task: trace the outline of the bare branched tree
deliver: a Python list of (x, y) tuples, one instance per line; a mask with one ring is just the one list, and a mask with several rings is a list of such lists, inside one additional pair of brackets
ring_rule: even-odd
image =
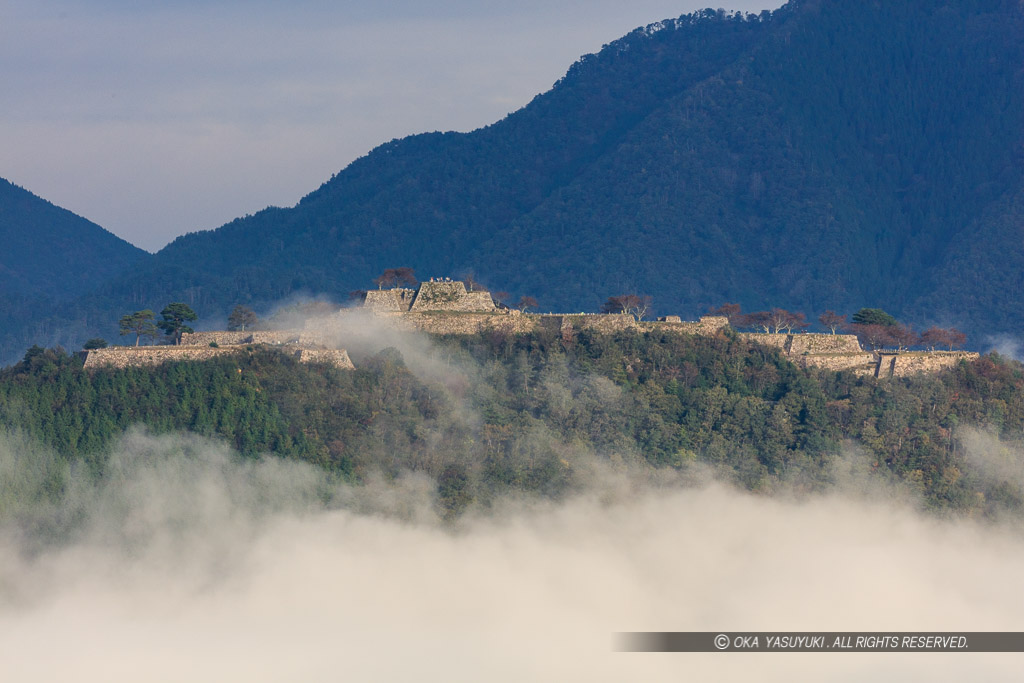
[(627, 294), (609, 297), (607, 301), (602, 305), (601, 311), (604, 313), (620, 313), (632, 315), (637, 321), (642, 320), (649, 310), (652, 301), (650, 296), (646, 295)]
[(836, 334), (837, 329), (844, 327), (846, 325), (847, 315), (839, 315), (831, 310), (826, 310), (823, 314), (818, 317), (818, 322), (824, 327), (830, 330), (832, 334)]
[(388, 268), (379, 276), (373, 281), (381, 290), (385, 287), (394, 287), (403, 284), (414, 287), (417, 283), (413, 269), (408, 267)]

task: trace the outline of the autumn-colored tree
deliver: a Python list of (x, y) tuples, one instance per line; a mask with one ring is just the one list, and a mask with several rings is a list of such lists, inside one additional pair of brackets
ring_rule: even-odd
[(920, 338), (921, 344), (929, 348), (930, 351), (934, 351), (936, 347), (946, 345), (947, 330), (933, 326), (921, 333)]
[(640, 320), (645, 316), (651, 305), (651, 297), (647, 295), (625, 294), (626, 295), (613, 296), (608, 298), (601, 308), (601, 313), (619, 313), (632, 315), (636, 320)]
[(709, 309), (709, 315), (723, 316), (728, 318), (731, 325), (735, 326), (739, 326), (739, 324), (733, 321), (742, 315), (740, 304), (734, 303), (725, 303), (718, 307)]
[(746, 328), (759, 329), (766, 333), (770, 333), (772, 326), (772, 321), (770, 311), (758, 311), (740, 315), (733, 317), (734, 325), (740, 328)]
[(896, 346), (897, 350), (903, 350), (919, 343), (921, 338), (910, 326), (896, 325), (888, 327), (888, 342)]
[(921, 343), (933, 351), (936, 347), (943, 346), (947, 347), (951, 351), (956, 347), (962, 346), (966, 341), (966, 335), (955, 328), (944, 329), (933, 326), (922, 333), (920, 339)]
[(534, 297), (525, 295), (520, 297), (515, 307), (525, 313), (528, 309), (535, 308), (539, 305), (537, 301)]
[(856, 335), (861, 343), (873, 350), (881, 348), (891, 341), (890, 332), (892, 326), (879, 324), (862, 324), (854, 323), (847, 328)]
[(768, 320), (774, 333), (779, 333), (783, 331), (790, 333), (795, 329), (805, 329), (808, 325), (804, 313), (791, 312), (784, 309), (775, 308), (768, 312)]
[(385, 287), (395, 287), (401, 284), (407, 285), (413, 288), (417, 283), (413, 269), (408, 267), (386, 269), (381, 275), (374, 279), (374, 283), (381, 289)]
[(949, 328), (947, 341), (948, 343), (948, 348), (951, 352), (955, 348), (961, 347), (966, 343), (967, 335), (955, 328)]
[(832, 334), (836, 334), (837, 329), (844, 327), (846, 325), (847, 317), (846, 315), (839, 315), (831, 310), (826, 310), (823, 314), (818, 317), (818, 322), (825, 328), (829, 329)]

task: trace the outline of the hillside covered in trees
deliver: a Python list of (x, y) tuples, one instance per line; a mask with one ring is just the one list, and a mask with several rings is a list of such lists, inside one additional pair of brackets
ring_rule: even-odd
[(441, 514), (456, 516), (469, 505), (487, 505), (507, 494), (558, 498), (581, 489), (597, 463), (637, 471), (677, 471), (704, 465), (739, 485), (757, 491), (828, 489), (851, 456), (877, 487), (894, 482), (915, 492), (927, 507), (959, 514), (998, 516), (1022, 512), (1024, 492), (1014, 474), (983, 466), (962, 444), (980, 429), (1010, 445), (1024, 438), (1024, 366), (992, 354), (935, 375), (883, 381), (842, 373), (799, 369), (772, 350), (726, 332), (712, 337), (657, 333), (503, 335), (496, 333), (439, 339), (408, 364), (398, 349), (386, 348), (357, 357), (355, 371), (301, 364), (277, 351), (255, 347), (248, 352), (199, 363), (172, 363), (150, 368), (83, 370), (80, 359), (57, 350), (31, 349), (22, 361), (0, 372), (0, 431), (41, 443), (60, 454), (36, 480), (45, 490), (19, 495), (58, 495), (69, 468), (86, 467), (101, 476), (110, 442), (137, 424), (157, 433), (187, 431), (224, 441), (247, 458), (266, 453), (311, 462), (352, 483), (414, 471), (432, 478)]
[(270, 208), (211, 231), (184, 235), (153, 257), (65, 308), (8, 344), (8, 358), (33, 342), (72, 344), (97, 334), (111, 336), (101, 322), (116, 320), (129, 300), (135, 308), (185, 300), (203, 317), (223, 317), (238, 302), (259, 309), (298, 292), (342, 299), (386, 268), (409, 264), (422, 273), (459, 275), (471, 270), (487, 285), (537, 297), (543, 310), (597, 310), (608, 295), (631, 291), (653, 294), (653, 313), (699, 314), (727, 300), (751, 310), (774, 306), (816, 314), (878, 305), (917, 327), (956, 325), (975, 339), (1016, 330), (1024, 305), (1018, 294), (1024, 261), (1019, 232), (1024, 216), (1024, 10), (1017, 0), (925, 0), (909, 3), (793, 0), (777, 11), (745, 16), (709, 10), (640, 28), (577, 62), (553, 88), (501, 121), (472, 133), (429, 133), (386, 143), (350, 165), (291, 208)]
[(71, 301), (138, 263), (146, 262), (151, 256), (93, 223), (0, 178), (0, 311), (0, 348), (11, 350), (0, 354), (0, 361), (31, 336), (33, 324), (50, 314), (63, 303)]

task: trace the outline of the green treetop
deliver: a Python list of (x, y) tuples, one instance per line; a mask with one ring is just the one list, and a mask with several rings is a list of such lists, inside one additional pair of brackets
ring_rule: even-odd
[(862, 308), (852, 315), (852, 320), (853, 324), (868, 325), (897, 326), (897, 322), (895, 318), (881, 309), (875, 308)]
[(245, 331), (246, 327), (253, 328), (258, 322), (258, 318), (252, 310), (242, 305), (236, 305), (228, 317), (228, 329), (232, 331)]
[(185, 323), (197, 320), (197, 314), (187, 305), (183, 303), (171, 303), (160, 312), (163, 320), (157, 323), (157, 327), (164, 331), (166, 335), (173, 338), (175, 344), (180, 344), (183, 333), (191, 333), (195, 331)]
[(156, 336), (157, 328), (154, 322), (155, 316), (153, 312), (147, 308), (124, 316), (120, 319), (119, 324), (120, 333), (122, 336), (134, 333), (136, 336), (136, 345), (137, 347), (141, 336), (148, 336), (152, 338)]

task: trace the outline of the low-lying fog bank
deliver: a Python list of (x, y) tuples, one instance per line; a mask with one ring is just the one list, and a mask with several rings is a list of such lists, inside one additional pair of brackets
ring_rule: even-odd
[(48, 456), (13, 438), (0, 443), (0, 493), (0, 643), (6, 679), (19, 681), (342, 680), (711, 680), (821, 678), (830, 680), (1007, 678), (1024, 664), (1024, 654), (654, 654), (614, 652), (615, 632), (635, 630), (1023, 630), (1024, 596), (1017, 586), (1024, 566), (1024, 540), (1019, 528), (922, 516), (893, 489), (880, 496), (864, 496), (856, 480), (830, 495), (798, 499), (754, 496), (696, 476), (689, 483), (654, 481), (604, 471), (586, 492), (561, 502), (507, 501), (488, 511), (471, 512), (452, 527), (434, 515), (434, 483), (413, 475), (357, 488), (338, 487), (313, 468), (273, 459), (240, 462), (219, 446), (191, 437), (153, 437), (137, 432), (120, 442), (100, 483), (78, 473), (47, 503)]

